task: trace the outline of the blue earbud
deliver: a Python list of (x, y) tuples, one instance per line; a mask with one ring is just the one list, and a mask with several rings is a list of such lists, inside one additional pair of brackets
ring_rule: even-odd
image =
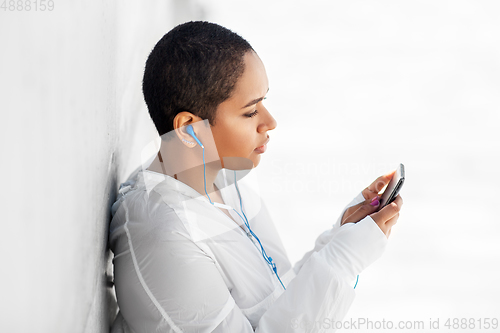
[(192, 125), (188, 125), (186, 129), (187, 133), (191, 135), (200, 146), (202, 148), (204, 148), (203, 144), (200, 141), (195, 134), (193, 129)]

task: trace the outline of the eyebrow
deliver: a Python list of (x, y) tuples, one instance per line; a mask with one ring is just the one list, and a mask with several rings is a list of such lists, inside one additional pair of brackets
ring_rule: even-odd
[[(242, 109), (244, 109), (251, 106), (256, 104), (263, 100), (266, 97), (261, 97), (256, 99), (255, 99), (246, 104)], [(269, 87), (267, 91), (266, 94), (269, 90)]]

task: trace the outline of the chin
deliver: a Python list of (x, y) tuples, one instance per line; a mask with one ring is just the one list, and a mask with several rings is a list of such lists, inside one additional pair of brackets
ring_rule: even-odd
[(259, 165), (261, 157), (260, 159), (260, 155), (259, 155), (254, 159), (252, 159), (253, 164), (253, 168), (255, 168)]

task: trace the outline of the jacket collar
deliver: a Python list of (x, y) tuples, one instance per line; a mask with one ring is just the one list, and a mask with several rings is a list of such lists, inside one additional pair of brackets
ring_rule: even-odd
[[(138, 172), (138, 186), (144, 185), (148, 193), (152, 190), (157, 187), (163, 190), (172, 190), (193, 199), (206, 198), (188, 185), (168, 175), (163, 174), (145, 169)], [(221, 169), (217, 175), (214, 182), (217, 188), (221, 190), (228, 186), (228, 182), (226, 178), (226, 169)]]

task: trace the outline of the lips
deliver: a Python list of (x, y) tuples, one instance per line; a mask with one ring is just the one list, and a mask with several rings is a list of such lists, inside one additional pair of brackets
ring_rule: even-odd
[(266, 141), (261, 146), (257, 147), (254, 151), (258, 153), (263, 153), (265, 152), (267, 148), (267, 144), (270, 140), (269, 136)]

